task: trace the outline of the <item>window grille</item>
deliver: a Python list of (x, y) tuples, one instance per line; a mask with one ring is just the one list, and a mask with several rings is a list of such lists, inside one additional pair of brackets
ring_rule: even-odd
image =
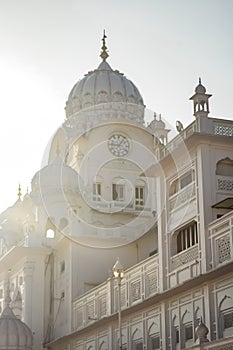
[(219, 263), (223, 263), (223, 262), (228, 260), (231, 259), (231, 251), (230, 242), (230, 238), (228, 235), (217, 240), (218, 257)]
[(178, 253), (191, 247), (198, 243), (197, 227), (196, 222), (180, 230), (177, 235), (177, 253)]

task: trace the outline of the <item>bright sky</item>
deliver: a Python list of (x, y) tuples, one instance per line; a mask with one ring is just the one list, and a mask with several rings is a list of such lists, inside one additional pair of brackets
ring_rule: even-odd
[(214, 94), (210, 101), (211, 115), (232, 120), (233, 111), (233, 0), (77, 0), (0, 0), (0, 83), (1, 115), (0, 142), (1, 157), (0, 212), (17, 200), (17, 188), (20, 181), (23, 194), (30, 185), (31, 179), (36, 171), (40, 169), (44, 150), (50, 138), (65, 118), (64, 108), (67, 97), (73, 85), (88, 71), (97, 67), (100, 61), (99, 55), (103, 30), (105, 27), (107, 35), (107, 45), (110, 57), (108, 61), (113, 68), (119, 70), (135, 83), (142, 95), (147, 108), (162, 114), (163, 118), (175, 126), (175, 120), (180, 119), (186, 127), (193, 120), (191, 103), (188, 99), (192, 94), (200, 76), (209, 93)]

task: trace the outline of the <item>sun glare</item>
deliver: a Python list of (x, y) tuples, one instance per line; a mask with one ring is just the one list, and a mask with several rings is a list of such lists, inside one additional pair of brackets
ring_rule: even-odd
[(1, 127), (0, 136), (1, 158), (2, 163), (1, 172), (0, 195), (0, 210), (14, 203), (17, 198), (17, 189), (19, 181), (24, 195), (28, 186), (30, 191), (30, 181), (36, 171), (40, 168), (41, 162), (45, 148), (51, 136), (55, 131), (56, 121), (58, 111), (56, 96), (49, 81), (34, 67), (24, 65), (20, 63), (5, 59), (0, 61), (0, 78), (1, 114)]

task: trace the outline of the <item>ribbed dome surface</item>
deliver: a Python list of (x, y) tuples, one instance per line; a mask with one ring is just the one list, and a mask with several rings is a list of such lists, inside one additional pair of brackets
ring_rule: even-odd
[(68, 118), (75, 113), (83, 109), (99, 104), (111, 102), (120, 102), (137, 104), (143, 106), (143, 100), (136, 86), (121, 73), (117, 70), (113, 70), (108, 63), (104, 59), (96, 70), (90, 72), (82, 79), (75, 84), (70, 93), (66, 105), (66, 114)]
[(10, 307), (6, 306), (0, 318), (0, 349), (9, 350), (7, 349), (16, 350), (32, 350), (33, 338), (32, 333), (29, 327), (25, 323), (18, 319), (16, 317)]

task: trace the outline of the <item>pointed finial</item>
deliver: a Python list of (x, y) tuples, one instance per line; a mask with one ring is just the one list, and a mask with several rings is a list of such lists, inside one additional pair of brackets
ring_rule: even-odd
[(201, 77), (199, 77), (199, 84), (201, 84)]
[(18, 195), (17, 193), (19, 200), (21, 198), (22, 194), (21, 190), (21, 186), (19, 182), (18, 191)]
[(6, 291), (5, 300), (4, 299), (5, 303), (5, 307), (9, 306), (7, 307), (9, 307), (11, 301), (10, 292), (10, 275), (11, 271), (9, 268), (8, 272), (7, 281)]
[(104, 62), (108, 57), (109, 56), (107, 52), (107, 48), (106, 45), (105, 40), (107, 37), (105, 33), (105, 29), (103, 33), (103, 37), (102, 39), (103, 43), (102, 48), (101, 46), (102, 51), (100, 55), (100, 56), (103, 60)]
[(56, 152), (56, 154), (59, 158), (60, 154), (60, 150), (59, 141), (57, 141)]

